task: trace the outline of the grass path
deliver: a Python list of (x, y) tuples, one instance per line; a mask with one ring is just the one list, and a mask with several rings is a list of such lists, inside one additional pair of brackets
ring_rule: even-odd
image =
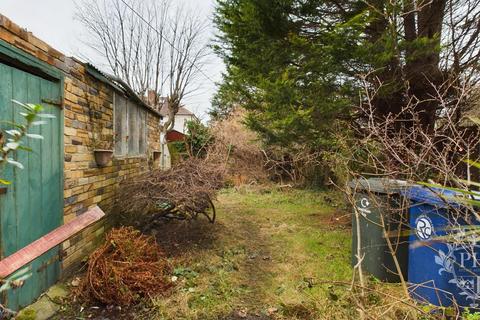
[[(421, 312), (418, 306), (412, 306), (398, 284), (381, 283), (372, 277), (366, 277), (367, 283), (362, 296), (357, 286), (355, 292), (351, 291), (352, 269), (350, 265), (351, 229), (349, 225), (350, 214), (341, 208), (344, 201), (339, 195), (328, 191), (280, 190), (274, 187), (252, 187), (236, 189), (228, 189), (221, 192), (216, 203), (218, 217), (215, 224), (210, 224), (205, 218), (194, 221), (167, 221), (152, 230), (174, 268), (172, 276), (175, 286), (167, 297), (155, 297), (141, 304), (124, 308), (113, 305), (107, 306), (85, 304), (75, 298), (75, 294), (59, 302), (61, 309), (53, 320), (132, 320), (276, 320), (359, 319), (359, 302), (369, 319), (429, 319), (429, 307)], [(71, 288), (71, 279), (61, 287)]]
[(351, 215), (330, 204), (340, 204), (344, 201), (333, 193), (322, 191), (289, 190), (281, 191), (275, 188), (257, 187), (253, 188), (229, 189), (221, 191), (216, 204), (218, 217), (216, 224), (210, 224), (204, 219), (189, 222), (169, 221), (154, 229), (154, 234), (174, 266), (175, 287), (169, 297), (153, 297), (153, 308), (150, 303), (123, 309), (113, 306), (101, 306), (81, 305), (73, 301), (63, 304), (62, 310), (53, 319), (150, 320), (265, 320), (301, 319), (305, 320), (326, 319), (357, 319), (357, 314), (345, 286), (333, 286), (332, 281), (350, 281), (352, 274), (350, 263), (351, 232), (348, 223)]
[(166, 225), (164, 229), (158, 230), (156, 236), (172, 255), (176, 265), (175, 273), (178, 285), (171, 297), (155, 299), (155, 319), (328, 319), (348, 318), (351, 307), (342, 302), (342, 290), (328, 284), (331, 280), (346, 281), (351, 278), (350, 257), (350, 232), (346, 224), (349, 218), (348, 214), (327, 204), (342, 202), (331, 193), (293, 190), (283, 191), (264, 189), (234, 189), (222, 191), (217, 202), (218, 221), (215, 225), (199, 222)]

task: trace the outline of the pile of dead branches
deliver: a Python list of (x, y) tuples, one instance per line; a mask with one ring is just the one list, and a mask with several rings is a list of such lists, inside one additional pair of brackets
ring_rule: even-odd
[(224, 184), (224, 170), (218, 163), (203, 159), (191, 158), (175, 165), (170, 169), (165, 171), (160, 169), (154, 170), (130, 180), (125, 181), (120, 188), (117, 204), (120, 211), (128, 214), (147, 215), (151, 222), (163, 217), (181, 219), (195, 219), (200, 214), (204, 215), (213, 223), (215, 219), (215, 210), (212, 200), (214, 200), (217, 192)]
[(142, 235), (139, 231), (129, 227), (122, 227), (111, 231), (108, 235), (105, 244), (94, 252), (89, 259), (87, 273), (79, 287), (80, 297), (92, 301), (99, 302), (110, 305), (128, 306), (144, 297), (166, 293), (172, 285), (169, 279), (171, 268), (162, 251), (153, 237)]

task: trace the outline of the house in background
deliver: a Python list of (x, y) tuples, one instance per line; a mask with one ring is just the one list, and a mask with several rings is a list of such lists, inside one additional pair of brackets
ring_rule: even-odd
[[(184, 106), (180, 106), (179, 110), (175, 116), (174, 126), (171, 131), (184, 135), (187, 133), (187, 122), (193, 120), (198, 119), (193, 112), (189, 110)], [(149, 90), (145, 99), (145, 103), (149, 105), (154, 107), (162, 117), (162, 124), (168, 120), (168, 102), (166, 97), (158, 97), (154, 90)]]
[[(197, 117), (189, 110), (186, 107), (182, 106), (179, 109), (178, 113), (175, 116), (174, 128), (171, 130), (182, 134), (187, 134), (187, 122), (193, 120), (197, 119)], [(162, 104), (162, 107), (159, 112), (163, 117), (163, 122), (166, 122), (168, 119), (168, 102), (167, 104), (166, 102)]]
[[(82, 260), (102, 241), (105, 230), (109, 228), (116, 194), (121, 182), (159, 166), (158, 155), (160, 148), (160, 123), (162, 116), (159, 111), (142, 101), (124, 81), (102, 72), (93, 66), (63, 54), (0, 14), (0, 120), (19, 121), (21, 110), (11, 100), (44, 105), (45, 112), (56, 116), (48, 124), (34, 128), (34, 133), (43, 135), (43, 140), (25, 140), (33, 152), (19, 152), (17, 158), (25, 166), (23, 170), (9, 166), (2, 173), (2, 177), (13, 182), (0, 191), (0, 273), (4, 284), (18, 275), (24, 280), (18, 287), (4, 287), (0, 292), (0, 304), (16, 310), (28, 305), (56, 281), (76, 270)], [(55, 238), (50, 235), (60, 230), (65, 237), (46, 251), (38, 250), (37, 241)], [(80, 223), (92, 211), (101, 210), (106, 213), (106, 217), (91, 221), (87, 227)], [(28, 249), (30, 260), (12, 271), (12, 256), (16, 266), (23, 249)], [(100, 164), (96, 156), (99, 152), (110, 153), (112, 158), (109, 162)], [(8, 124), (1, 122), (2, 129), (9, 129)]]
[[(170, 168), (172, 164), (172, 160), (171, 153), (168, 147), (168, 144), (174, 142), (180, 142), (185, 140), (185, 136), (188, 132), (187, 123), (193, 120), (198, 120), (194, 113), (193, 113), (185, 107), (181, 106), (175, 117), (174, 127), (167, 133), (165, 137), (160, 136), (161, 145), (159, 154), (160, 158), (160, 167), (164, 169)], [(146, 100), (149, 105), (156, 105), (156, 109), (162, 117), (161, 123), (164, 124), (168, 119), (168, 103), (165, 97), (158, 98), (153, 90), (150, 90), (147, 94)], [(160, 100), (159, 104), (154, 102)]]

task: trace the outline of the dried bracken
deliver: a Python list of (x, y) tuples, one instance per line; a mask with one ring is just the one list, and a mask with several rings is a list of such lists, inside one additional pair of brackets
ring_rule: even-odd
[[(140, 214), (149, 216), (151, 221), (163, 217), (172, 217), (180, 219), (196, 218), (199, 214), (203, 214), (213, 223), (215, 219), (215, 209), (212, 200), (214, 200), (217, 192), (224, 184), (223, 174), (225, 170), (216, 162), (195, 158), (190, 158), (165, 171), (159, 169), (151, 171), (132, 180), (125, 181), (121, 186), (117, 205), (120, 211), (131, 214)], [(213, 212), (207, 212), (211, 208)]]
[(171, 273), (171, 268), (162, 250), (153, 237), (143, 235), (138, 231), (130, 227), (122, 227), (111, 231), (108, 235), (105, 244), (94, 252), (89, 259), (87, 273), (79, 287), (80, 296), (86, 300), (90, 300), (108, 305), (114, 305), (125, 306), (130, 305), (142, 298), (166, 293), (172, 285), (168, 277)]

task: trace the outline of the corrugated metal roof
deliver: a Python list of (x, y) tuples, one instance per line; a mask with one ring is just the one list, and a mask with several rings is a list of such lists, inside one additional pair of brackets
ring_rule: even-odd
[(109, 74), (101, 70), (92, 64), (90, 63), (86, 63), (85, 66), (88, 73), (95, 78), (100, 81), (110, 86), (115, 90), (121, 93), (134, 102), (160, 117), (163, 118), (163, 115), (154, 108), (145, 103), (134, 91), (127, 83), (119, 78)]

